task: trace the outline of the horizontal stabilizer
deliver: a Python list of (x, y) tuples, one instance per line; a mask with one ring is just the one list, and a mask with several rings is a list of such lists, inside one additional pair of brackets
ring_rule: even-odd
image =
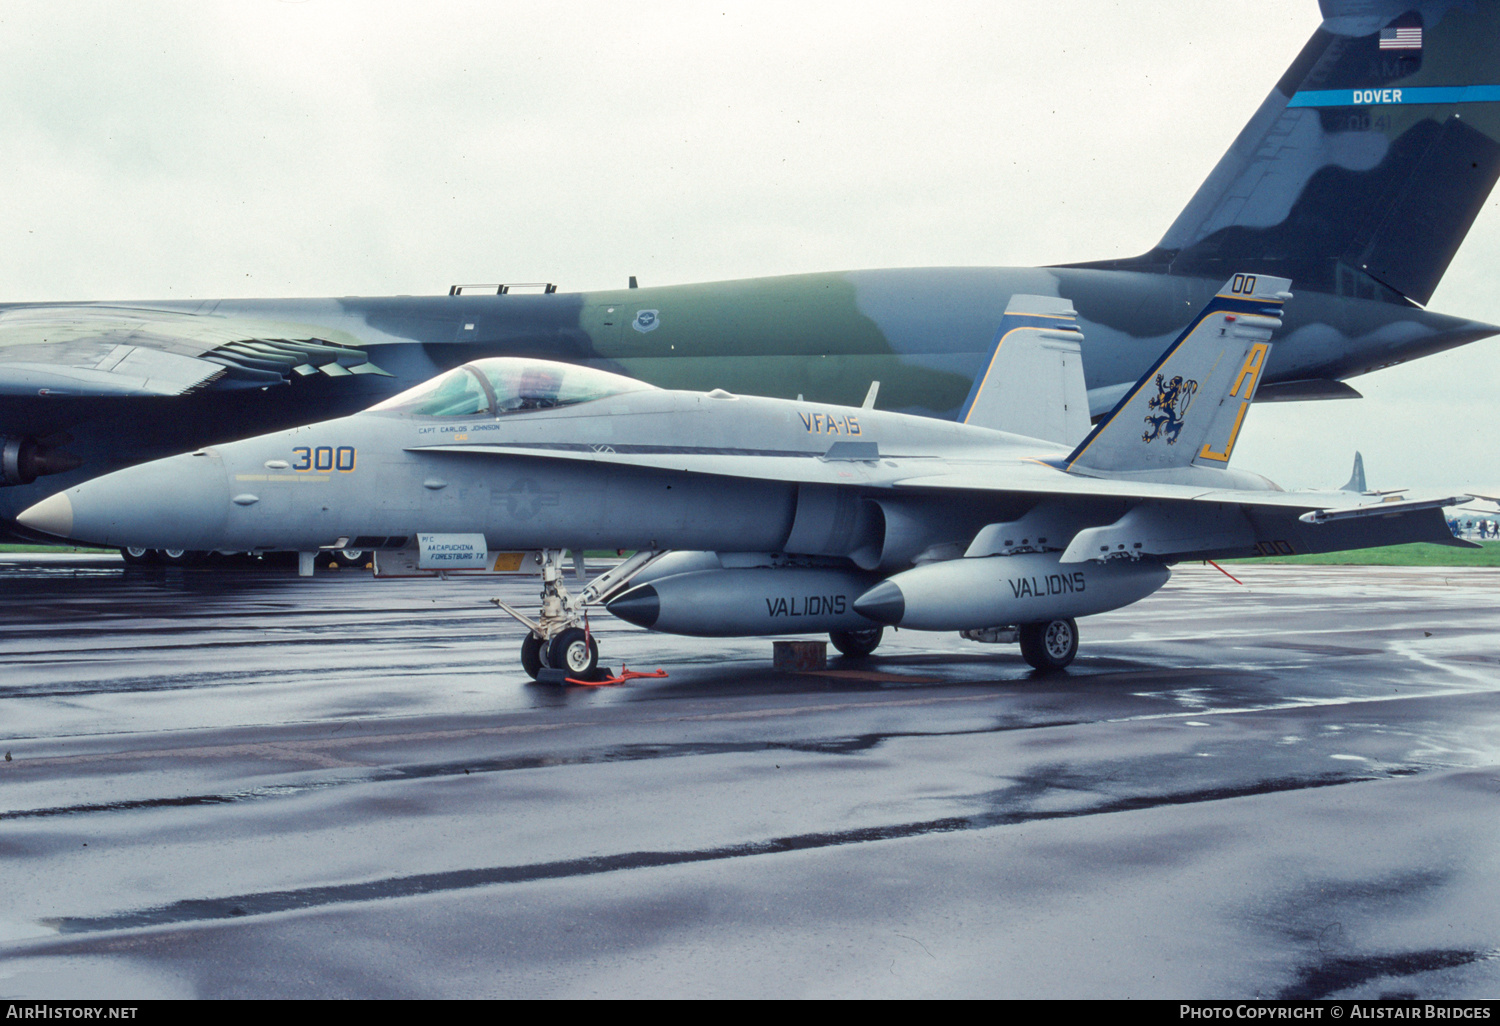
[(1290, 281), (1272, 277), (1236, 273), (1110, 413), (1064, 462), (1065, 469), (1079, 473), (1110, 473), (1177, 469), (1191, 465), (1226, 467), (1271, 351), (1270, 337), (1279, 324)]
[(1283, 382), (1266, 382), (1257, 393), (1257, 402), (1285, 402), (1363, 398), (1362, 393), (1346, 383), (1335, 379), (1300, 379)]
[(1078, 330), (1074, 308), (1069, 300), (1045, 296), (1012, 295), (995, 336), (988, 363), (977, 377), (957, 419), (962, 423), (1065, 444), (1076, 444), (1089, 430), (1088, 399), (1080, 352), (1081, 334)]

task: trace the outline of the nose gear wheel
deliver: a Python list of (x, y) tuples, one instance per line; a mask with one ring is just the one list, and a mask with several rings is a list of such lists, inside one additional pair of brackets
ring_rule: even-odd
[(564, 670), (574, 675), (590, 674), (598, 666), (598, 647), (593, 638), (582, 629), (571, 627), (564, 630), (553, 639), (548, 648), (548, 662), (552, 668)]

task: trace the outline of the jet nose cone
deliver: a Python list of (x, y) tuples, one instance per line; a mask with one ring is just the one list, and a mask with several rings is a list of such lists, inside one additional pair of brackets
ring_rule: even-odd
[(655, 588), (648, 583), (629, 590), (619, 597), (607, 603), (605, 608), (612, 614), (626, 621), (648, 629), (654, 626), (660, 615), (660, 600)]
[(899, 587), (891, 581), (883, 581), (856, 599), (854, 603), (855, 611), (871, 619), (884, 624), (898, 625), (904, 617), (905, 609), (905, 598)]
[(17, 517), (17, 522), (24, 527), (40, 532), (61, 537), (68, 537), (72, 533), (74, 517), (72, 504), (66, 493), (59, 492), (49, 497), (21, 512)]
[(22, 513), (17, 522), (34, 529), (96, 545), (197, 549), (228, 547), (222, 538), (231, 500), (222, 460), (195, 456), (179, 456), (132, 467), (91, 480), (45, 500)]

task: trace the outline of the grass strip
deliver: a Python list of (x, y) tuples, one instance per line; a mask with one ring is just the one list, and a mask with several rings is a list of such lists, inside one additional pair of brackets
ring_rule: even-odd
[(1480, 542), (1481, 548), (1471, 549), (1425, 543), (1415, 543), (1329, 553), (1234, 559), (1219, 561), (1228, 564), (1374, 565), (1379, 566), (1436, 566), (1447, 567), (1466, 566), (1483, 567), (1500, 566), (1500, 542)]

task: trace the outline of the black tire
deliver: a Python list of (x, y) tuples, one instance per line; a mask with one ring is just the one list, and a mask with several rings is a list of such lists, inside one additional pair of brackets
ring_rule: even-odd
[(169, 566), (185, 567), (198, 565), (205, 561), (207, 553), (202, 551), (194, 550), (160, 549), (154, 551), (156, 556), (162, 564)]
[(316, 560), (317, 567), (325, 569), (354, 568), (363, 568), (373, 555), (363, 550), (341, 550), (321, 551)]
[(1059, 670), (1069, 665), (1075, 657), (1078, 646), (1078, 632), (1075, 619), (1069, 618), (1022, 625), (1018, 628), (1021, 652), (1026, 661), (1033, 667), (1043, 672)]
[(128, 566), (143, 566), (154, 565), (157, 561), (157, 555), (155, 550), (132, 547), (120, 548), (121, 555)]
[(883, 637), (883, 625), (871, 628), (859, 630), (838, 630), (830, 631), (830, 640), (837, 650), (846, 657), (860, 658), (868, 656), (878, 647)]
[(542, 658), (543, 640), (532, 633), (528, 632), (521, 645), (521, 664), (524, 671), (534, 680), (538, 678), (542, 665)]
[(583, 629), (567, 628), (554, 637), (548, 649), (548, 666), (564, 670), (574, 676), (592, 673), (598, 664), (598, 645)]

